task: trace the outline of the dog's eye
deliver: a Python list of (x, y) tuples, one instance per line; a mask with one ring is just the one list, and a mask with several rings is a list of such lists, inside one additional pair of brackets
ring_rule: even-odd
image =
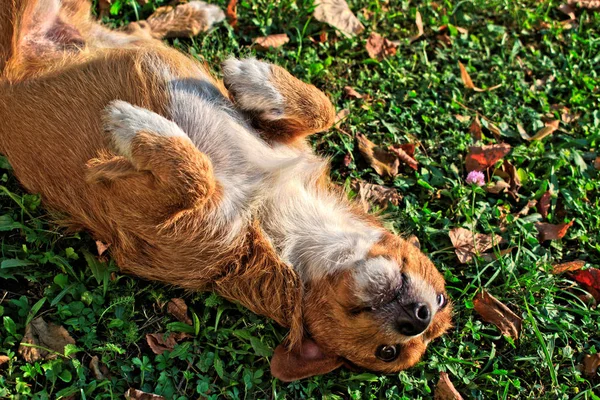
[(438, 294), (437, 297), (437, 303), (439, 307), (439, 308), (443, 308), (447, 303), (447, 299), (445, 295), (443, 294)]
[(385, 362), (390, 362), (395, 360), (398, 356), (399, 352), (398, 353), (398, 348), (395, 346), (385, 345), (379, 346), (376, 352), (376, 357)]

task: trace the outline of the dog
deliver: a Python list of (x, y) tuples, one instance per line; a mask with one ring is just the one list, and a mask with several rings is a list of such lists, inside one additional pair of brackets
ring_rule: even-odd
[[(0, 152), (6, 155), (23, 187), (41, 195), (45, 206), (68, 229), (87, 229), (95, 239), (111, 244), (110, 252), (123, 272), (193, 290), (210, 290), (290, 329), (287, 338), (276, 348), (271, 361), (272, 375), (287, 382), (331, 371), (343, 365), (385, 373), (406, 369), (420, 360), (429, 342), (443, 334), (451, 326), (451, 307), (442, 275), (416, 246), (384, 229), (380, 221), (355, 204), (328, 178), (328, 161), (314, 154), (304, 138), (332, 127), (335, 110), (325, 93), (295, 78), (282, 68), (253, 59), (224, 61), (222, 82), (209, 72), (206, 66), (154, 39), (153, 35), (110, 31), (93, 21), (86, 0), (11, 0), (0, 12)], [(222, 17), (215, 6), (197, 2), (209, 20)]]

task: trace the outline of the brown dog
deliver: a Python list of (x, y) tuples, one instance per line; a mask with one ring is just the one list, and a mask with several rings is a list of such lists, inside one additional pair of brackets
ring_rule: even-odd
[[(442, 277), (428, 258), (413, 245), (387, 232), (377, 220), (363, 212), (328, 181), (328, 163), (312, 153), (302, 139), (332, 126), (335, 111), (325, 95), (280, 68), (254, 59), (225, 61), (223, 85), (200, 64), (146, 35), (130, 35), (108, 31), (90, 20), (88, 3), (83, 0), (9, 0), (9, 6), (0, 10), (0, 152), (6, 154), (20, 182), (31, 192), (41, 193), (46, 207), (60, 214), (64, 225), (89, 230), (96, 239), (111, 244), (110, 252), (124, 272), (194, 290), (212, 290), (291, 329), (286, 343), (277, 347), (271, 365), (273, 375), (287, 381), (324, 373), (346, 363), (376, 371), (395, 372), (418, 362), (428, 343), (449, 328), (451, 315)], [(199, 2), (206, 15), (217, 15), (214, 7)]]

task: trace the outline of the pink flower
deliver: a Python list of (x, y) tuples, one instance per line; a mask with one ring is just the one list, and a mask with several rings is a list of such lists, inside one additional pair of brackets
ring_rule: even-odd
[(468, 184), (474, 184), (481, 187), (485, 185), (485, 177), (483, 173), (479, 171), (472, 171), (467, 175), (466, 182)]

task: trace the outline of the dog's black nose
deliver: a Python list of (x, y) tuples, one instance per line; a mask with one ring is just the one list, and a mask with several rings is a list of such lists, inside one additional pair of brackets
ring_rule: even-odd
[(426, 330), (430, 323), (431, 319), (431, 312), (427, 304), (423, 303), (414, 303), (402, 308), (406, 311), (397, 320), (397, 326), (400, 333), (406, 336), (414, 336), (419, 334)]

